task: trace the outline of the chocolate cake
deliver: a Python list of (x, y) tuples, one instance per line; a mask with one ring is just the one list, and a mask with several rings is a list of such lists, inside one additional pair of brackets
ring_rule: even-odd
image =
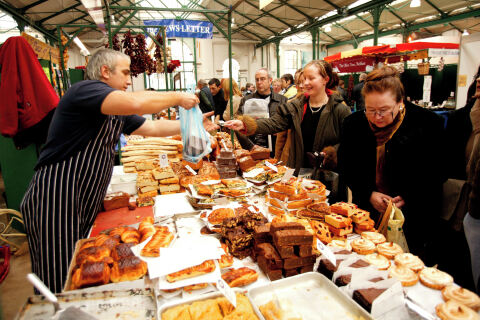
[(237, 168), (236, 163), (236, 159), (234, 156), (232, 151), (226, 149), (222, 149), (219, 156), (217, 157), (216, 162), (216, 167), (221, 179), (225, 179), (232, 178), (236, 177), (236, 170)]
[(371, 308), (374, 300), (385, 291), (388, 289), (369, 288), (365, 288), (367, 289), (359, 289), (354, 291), (353, 294), (353, 299), (366, 310), (371, 313)]

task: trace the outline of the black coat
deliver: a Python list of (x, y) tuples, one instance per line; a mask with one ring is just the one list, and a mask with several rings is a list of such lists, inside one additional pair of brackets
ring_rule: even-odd
[[(444, 179), (444, 154), (442, 147), (444, 133), (443, 128), (443, 119), (432, 112), (407, 102), (406, 107), (406, 113), (402, 124), (390, 140), (386, 143), (385, 176), (386, 183), (390, 191), (390, 196), (394, 197), (400, 195), (405, 201), (405, 205), (402, 209), (405, 216), (404, 230), (409, 245), (412, 252), (419, 254), (429, 236), (429, 232), (432, 228), (432, 219), (439, 216), (442, 186)], [(346, 118), (343, 125), (338, 156), (339, 166), (342, 177), (353, 193), (353, 202), (362, 208), (374, 213), (374, 210), (369, 201), (372, 192), (376, 190), (376, 139), (369, 125), (364, 112), (356, 112)]]
[(363, 96), (361, 93), (362, 90), (365, 82), (363, 81), (361, 81), (361, 82), (355, 85), (352, 92), (352, 99), (356, 104), (356, 111), (359, 111), (365, 109), (365, 104)]
[(199, 99), (200, 101), (199, 106), (203, 114), (204, 113), (214, 111), (215, 106), (212, 94), (208, 86), (204, 86), (201, 90)]
[(214, 114), (215, 116), (220, 115), (220, 119), (223, 120), (223, 115), (226, 108), (228, 102), (224, 97), (224, 93), (223, 89), (220, 89), (214, 97), (213, 95), (213, 98), (215, 110)]

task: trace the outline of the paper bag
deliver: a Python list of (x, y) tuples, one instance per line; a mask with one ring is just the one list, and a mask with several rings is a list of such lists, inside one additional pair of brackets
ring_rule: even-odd
[(392, 212), (388, 221), (387, 233), (386, 235), (387, 241), (396, 243), (402, 248), (404, 252), (409, 252), (407, 242), (403, 230), (403, 226), (405, 219), (402, 211), (394, 205), (392, 205)]

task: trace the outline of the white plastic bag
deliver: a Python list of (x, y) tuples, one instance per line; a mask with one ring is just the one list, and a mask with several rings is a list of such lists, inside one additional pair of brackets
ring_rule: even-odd
[(182, 141), (183, 143), (183, 158), (187, 161), (194, 163), (198, 162), (206, 155), (212, 151), (209, 133), (205, 129), (203, 125), (203, 116), (198, 105), (191, 109), (187, 110), (183, 108), (179, 108)]

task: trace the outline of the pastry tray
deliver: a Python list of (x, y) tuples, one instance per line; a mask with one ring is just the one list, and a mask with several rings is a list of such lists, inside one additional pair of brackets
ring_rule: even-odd
[[(152, 290), (148, 289), (130, 289), (132, 290), (91, 292), (87, 293), (83, 291), (75, 291), (58, 294), (56, 295), (59, 301), (60, 308), (65, 309), (71, 306), (75, 306), (99, 319), (155, 319), (157, 309), (154, 295)], [(52, 304), (42, 296), (30, 296), (17, 315), (16, 320), (25, 320), (50, 319), (54, 314), (54, 308)]]
[(320, 273), (314, 272), (309, 272), (302, 274), (282, 279), (270, 283), (270, 284), (253, 288), (248, 291), (248, 297), (261, 320), (266, 320), (259, 311), (259, 307), (273, 300), (282, 310), (286, 318), (300, 318), (304, 320), (315, 319), (373, 319), (369, 313), (367, 312), (354, 301), (347, 296), (328, 279)]

